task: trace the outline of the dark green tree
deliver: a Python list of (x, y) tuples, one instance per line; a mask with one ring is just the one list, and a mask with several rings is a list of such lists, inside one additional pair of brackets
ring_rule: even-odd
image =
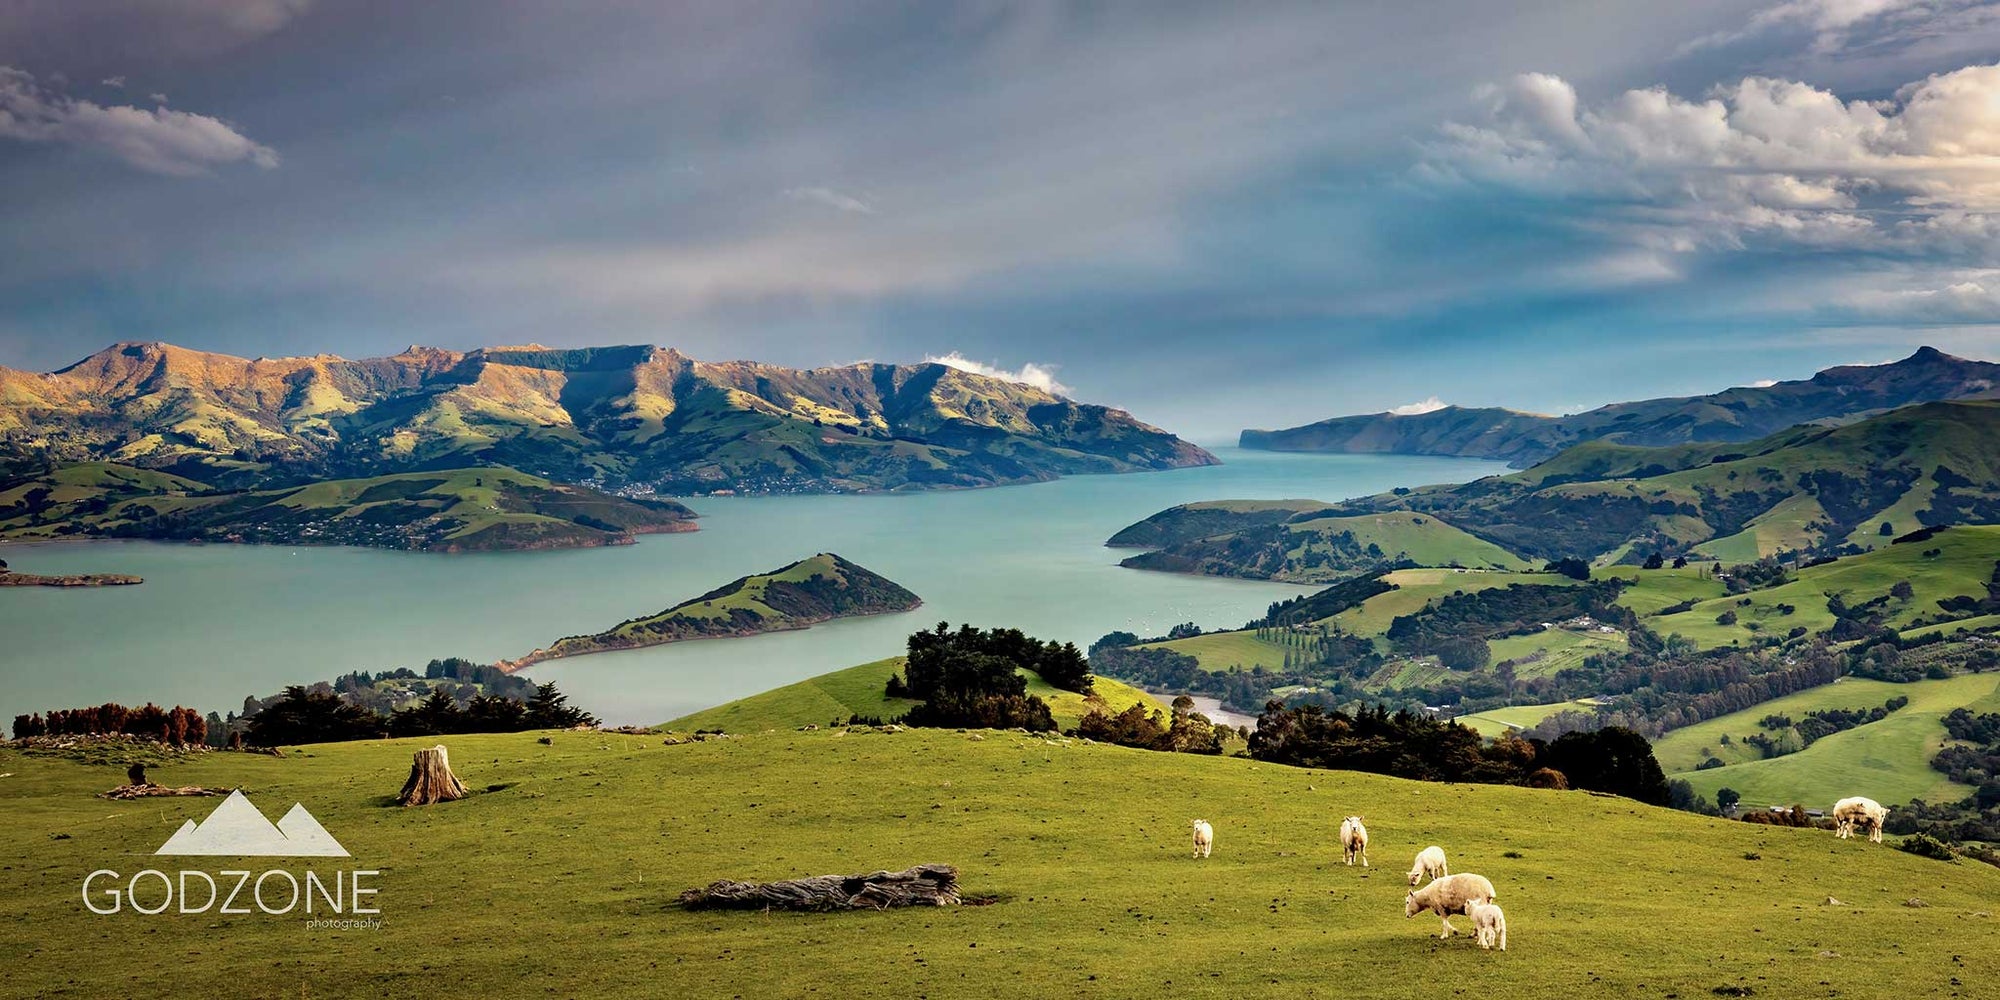
[(547, 682), (538, 686), (527, 704), (525, 718), (526, 726), (533, 729), (572, 728), (579, 726), (596, 726), (599, 720), (588, 713), (568, 705), (566, 696), (557, 691), (554, 682)]
[(257, 712), (248, 723), (247, 738), (250, 743), (262, 746), (295, 745), (369, 738), (385, 732), (384, 720), (373, 713), (349, 703), (330, 691), (310, 691), (302, 686), (294, 685), (286, 688), (278, 700)]

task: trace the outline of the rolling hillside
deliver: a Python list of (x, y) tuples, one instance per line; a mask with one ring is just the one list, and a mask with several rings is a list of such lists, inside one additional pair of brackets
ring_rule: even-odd
[[(1839, 621), (1832, 609), (1836, 596), (1851, 617), (1893, 629), (1909, 629), (1924, 621), (1966, 617), (1965, 613), (1945, 612), (1939, 601), (1987, 601), (2000, 564), (2000, 524), (1946, 529), (1925, 540), (1903, 543), (1797, 570), (1782, 584), (1723, 597), (1720, 581), (1709, 580), (1708, 595), (1684, 611), (1667, 614), (1671, 606), (1658, 608), (1645, 618), (1647, 626), (1662, 635), (1680, 635), (1704, 646), (1752, 642), (1761, 635), (1784, 635), (1799, 627), (1814, 635), (1832, 630)], [(1656, 606), (1665, 595), (1687, 594), (1689, 598), (1704, 597), (1684, 584), (1686, 571), (1638, 571), (1626, 569), (1619, 574), (1639, 582), (1620, 596), (1620, 603), (1639, 609)], [(1908, 598), (1892, 593), (1900, 582), (1910, 585)]]
[(1533, 705), (1510, 706), (1457, 717), (1452, 720), (1476, 730), (1484, 737), (1494, 738), (1511, 731), (1529, 729), (1555, 713), (1565, 710), (1587, 710), (1592, 705), (1584, 700)]
[[(731, 733), (749, 733), (845, 722), (851, 716), (892, 720), (918, 703), (914, 699), (886, 697), (884, 688), (890, 676), (903, 670), (905, 659), (899, 656), (838, 670), (667, 722), (665, 727), (678, 730), (719, 730)], [(1026, 671), (1028, 694), (1044, 699), (1060, 727), (1069, 729), (1091, 710), (1084, 696), (1053, 687)], [(1109, 678), (1097, 677), (1092, 688), (1111, 715), (1142, 703), (1165, 711), (1165, 705), (1138, 689)]]
[(286, 488), (232, 492), (161, 472), (107, 463), (92, 463), (0, 480), (0, 539), (119, 537), (218, 542), (361, 545), (437, 552), (584, 547), (631, 543), (636, 533), (695, 531), (693, 512), (681, 504), (659, 499), (627, 499), (502, 468), (469, 468), (322, 482)]
[[(1440, 568), (1411, 568), (1389, 571), (1380, 578), (1390, 588), (1331, 615), (1317, 615), (1292, 622), (1300, 626), (1325, 625), (1338, 632), (1380, 640), (1397, 617), (1413, 614), (1446, 596), (1520, 585), (1567, 587), (1577, 582), (1555, 574), (1508, 571), (1481, 571)], [(1280, 641), (1259, 638), (1254, 628), (1206, 633), (1195, 637), (1146, 644), (1137, 648), (1164, 648), (1197, 658), (1203, 670), (1225, 671), (1234, 667), (1278, 669), (1283, 665), (1288, 646)], [(1528, 655), (1533, 648), (1575, 645), (1559, 630), (1501, 641), (1516, 655)]]
[(1524, 466), (1541, 461), (1575, 444), (1601, 440), (1637, 446), (1661, 446), (1697, 442), (1741, 442), (1760, 438), (1798, 424), (1840, 424), (1917, 403), (1945, 400), (2000, 398), (2000, 364), (1952, 357), (1927, 346), (1895, 364), (1832, 367), (1808, 379), (1755, 387), (1740, 387), (1705, 396), (1665, 398), (1613, 404), (1579, 414), (1555, 417), (1497, 408), (1448, 407), (1417, 414), (1384, 413), (1337, 418), (1286, 430), (1244, 430), (1241, 447), (1267, 450), (1442, 455), (1508, 460)]
[[(208, 815), (213, 798), (109, 805), (93, 796), (122, 780), (121, 770), (0, 748), (8, 806), (0, 815), (0, 885), (16, 914), (0, 926), (1, 996), (53, 998), (213, 994), (221, 981), (232, 995), (395, 998), (451, 995), (991, 997), (997, 986), (1025, 996), (1240, 997), (1273, 993), (1369, 998), (1436, 997), (1442, 983), (1474, 984), (1488, 996), (1807, 996), (1837, 988), (1843, 998), (1970, 997), (2000, 975), (1993, 939), (2000, 870), (1971, 863), (1949, 865), (1818, 831), (1754, 827), (1574, 792), (1435, 783), (993, 734), (780, 732), (667, 747), (655, 736), (560, 732), (445, 738), (471, 798), (428, 808), (383, 808), (427, 738), (314, 746), (281, 758), (218, 752), (153, 769), (167, 783), (242, 787), (268, 817), (301, 802), (354, 858), (279, 861), (288, 870), (378, 869), (380, 929), (305, 932), (296, 916), (92, 915), (77, 896), (93, 869), (229, 868), (229, 859), (159, 859), (149, 856), (181, 823)], [(689, 913), (672, 904), (679, 891), (721, 878), (771, 879), (900, 868), (923, 861), (956, 864), (972, 907), (835, 914)], [(1463, 934), (1439, 942), (1435, 919), (1404, 919), (1402, 868), (1418, 848), (1444, 845), (1456, 870), (1486, 874), (1507, 911), (1510, 950), (1483, 953)], [(1345, 814), (1368, 817), (1372, 869), (1343, 867), (1331, 835)], [(1214, 856), (1188, 859), (1189, 818), (1216, 824)], [(558, 927), (579, 946), (556, 947), (523, 927)], [(144, 947), (108, 947), (118, 933), (143, 938)]]
[[(1977, 712), (2000, 711), (2000, 674), (1987, 673), (1900, 684), (1849, 678), (1670, 733), (1655, 744), (1661, 764), (1710, 798), (1721, 787), (1735, 788), (1748, 806), (1828, 802), (1850, 795), (1865, 795), (1892, 806), (1920, 798), (1930, 802), (1958, 801), (1974, 790), (1954, 783), (1928, 765), (1948, 736), (1939, 719), (1957, 707), (1971, 707)], [(1807, 710), (1871, 708), (1899, 695), (1911, 699), (1908, 705), (1878, 721), (1819, 739), (1803, 750), (1770, 759), (1756, 759), (1755, 751), (1741, 745), (1742, 738), (1760, 731), (1757, 721), (1770, 714), (1802, 715)], [(1705, 755), (1731, 762), (1705, 771), (1694, 769)], [(1722, 735), (1729, 734), (1734, 748), (1721, 745)]]
[[(1689, 444), (1650, 448), (1603, 442), (1583, 443), (1525, 471), (1459, 485), (1423, 487), (1296, 511), (1292, 521), (1405, 513), (1435, 518), (1519, 557), (1534, 560), (1579, 556), (1610, 563), (1637, 562), (1654, 553), (1723, 556), (1744, 561), (1782, 552), (1857, 551), (1929, 525), (2000, 523), (2000, 402), (1944, 402), (1916, 405), (1834, 428), (1799, 426), (1747, 443)], [(1238, 511), (1216, 504), (1200, 520), (1216, 537), (1264, 537), (1280, 534), (1269, 511)], [(1240, 544), (1233, 548), (1200, 548), (1206, 559), (1178, 562), (1209, 571), (1261, 572), (1273, 562), (1273, 546)]]
[(976, 486), (1040, 480), (1073, 473), (1122, 472), (1214, 463), (1210, 454), (1114, 409), (1073, 402), (1032, 387), (937, 365), (864, 364), (801, 371), (748, 362), (700, 363), (669, 349), (639, 346), (576, 349), (492, 348), (462, 353), (415, 347), (395, 356), (354, 361), (328, 356), (248, 360), (154, 343), (117, 344), (59, 372), (39, 374), (0, 369), (0, 460), (110, 461), (172, 470), (224, 486), (500, 464), (567, 481), (599, 480), (657, 484), (662, 492), (734, 490), (875, 490)]
[[(1152, 643), (1101, 654), (1099, 672), (1222, 696), (1238, 709), (1252, 710), (1266, 698), (1317, 689), (1338, 701), (1377, 696), (1434, 706), (1477, 702), (1472, 714), (1526, 726), (1583, 698), (1650, 734), (1705, 717), (1676, 714), (1692, 697), (1795, 668), (1822, 671), (1765, 686), (1736, 687), (1728, 698), (1777, 698), (1850, 670), (1908, 679), (1990, 669), (2000, 644), (2000, 634), (2000, 525), (1942, 529), (1878, 549), (1752, 581), (1729, 579), (1736, 568), (1698, 562), (1682, 568), (1599, 567), (1589, 586), (1560, 574), (1413, 568), (1347, 581), (1304, 599), (1274, 607), (1275, 616), (1249, 628)], [(1905, 744), (1900, 765), (1921, 792), (1939, 781), (1925, 766), (1934, 748)], [(1473, 660), (1447, 658), (1444, 638), (1479, 642), (1484, 652)], [(1862, 642), (1895, 632), (1912, 644), (1903, 649), (1864, 651)], [(1741, 750), (1715, 753), (1726, 762), (1751, 759)], [(1841, 657), (1841, 666), (1803, 667), (1827, 656)], [(1913, 644), (1932, 633), (1948, 641), (1926, 646)], [(1529, 708), (1540, 713), (1530, 720), (1511, 717)], [(1658, 682), (1677, 685), (1665, 693), (1650, 688)], [(1679, 762), (1690, 771), (1700, 760)]]
[(564, 638), (505, 666), (516, 670), (544, 660), (697, 639), (741, 636), (802, 628), (838, 618), (901, 612), (917, 608), (922, 600), (902, 586), (831, 553), (820, 553), (773, 571), (739, 578), (717, 589), (653, 615), (630, 619), (602, 633)]

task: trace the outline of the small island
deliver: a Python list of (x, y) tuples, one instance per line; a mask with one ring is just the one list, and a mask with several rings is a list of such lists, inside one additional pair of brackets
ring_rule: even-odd
[(12, 572), (4, 560), (0, 560), (0, 587), (25, 587), (30, 586), (53, 587), (94, 587), (135, 585), (143, 583), (143, 577), (126, 574), (72, 574), (50, 575)]
[(649, 646), (691, 639), (737, 637), (803, 628), (838, 618), (867, 616), (913, 610), (922, 604), (916, 593), (832, 553), (820, 553), (771, 572), (743, 577), (706, 594), (650, 616), (628, 620), (607, 631), (593, 635), (567, 637), (500, 667), (514, 671), (548, 659)]

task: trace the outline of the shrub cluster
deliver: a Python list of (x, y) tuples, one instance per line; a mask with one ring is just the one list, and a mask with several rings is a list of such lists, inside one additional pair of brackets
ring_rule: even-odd
[(481, 695), (461, 707), (449, 693), (439, 688), (417, 706), (385, 714), (359, 705), (330, 690), (293, 685), (246, 719), (246, 739), (262, 747), (418, 735), (506, 732), (597, 725), (596, 718), (567, 704), (567, 700), (550, 681), (537, 687), (533, 696), (524, 701), (510, 697)]
[(1072, 643), (1042, 642), (1013, 629), (983, 630), (968, 624), (954, 632), (942, 622), (933, 631), (913, 633), (908, 640), (905, 674), (890, 676), (885, 693), (890, 696), (921, 700), (901, 720), (908, 725), (935, 727), (1020, 728), (1047, 732), (1057, 728), (1046, 701), (1028, 694), (1023, 670), (1034, 671), (1053, 686), (1088, 694), (1092, 690), (1089, 663)]
[(1363, 708), (1353, 715), (1312, 705), (1290, 708), (1274, 701), (1267, 706), (1250, 741), (1250, 753), (1257, 759), (1300, 766), (1363, 771), (1421, 780), (1527, 785), (1535, 782), (1540, 771), (1556, 772), (1539, 778), (1542, 783), (1617, 794), (1659, 806), (1670, 803), (1670, 789), (1645, 737), (1621, 726), (1567, 734), (1551, 743), (1508, 735), (1487, 744), (1476, 731), (1459, 724), (1408, 711), (1389, 713), (1385, 707)]
[(1093, 709), (1070, 734), (1076, 736), (1131, 747), (1172, 752), (1207, 754), (1221, 754), (1224, 734), (1202, 714), (1195, 711), (1192, 699), (1183, 695), (1173, 699), (1170, 718), (1164, 718), (1157, 708), (1149, 712), (1143, 704), (1136, 703), (1117, 715), (1108, 715), (1100, 708)]

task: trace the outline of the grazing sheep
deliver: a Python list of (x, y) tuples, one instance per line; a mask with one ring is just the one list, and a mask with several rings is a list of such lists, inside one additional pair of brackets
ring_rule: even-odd
[(1474, 902), (1468, 902), (1465, 913), (1473, 920), (1475, 940), (1484, 949), (1492, 949), (1497, 941), (1499, 950), (1506, 951), (1507, 932), (1504, 912), (1497, 904)]
[(1366, 852), (1368, 835), (1360, 817), (1350, 815), (1343, 820), (1340, 830), (1340, 839), (1343, 846), (1345, 863), (1350, 866), (1354, 864), (1358, 856), (1363, 867), (1368, 867)]
[(1198, 859), (1208, 858), (1211, 850), (1213, 841), (1213, 828), (1205, 819), (1194, 819), (1192, 823), (1192, 834), (1193, 856)]
[(1836, 804), (1833, 813), (1838, 838), (1845, 839), (1851, 837), (1857, 824), (1867, 829), (1871, 842), (1882, 843), (1882, 831), (1888, 809), (1871, 799), (1859, 796), (1840, 799)]
[(1466, 913), (1468, 903), (1492, 903), (1496, 895), (1492, 883), (1484, 877), (1476, 874), (1463, 873), (1440, 878), (1406, 895), (1406, 918), (1428, 910), (1439, 914), (1443, 925), (1440, 938), (1448, 938), (1454, 929), (1448, 919), (1450, 915)]
[(1417, 886), (1422, 882), (1449, 874), (1445, 851), (1440, 847), (1433, 845), (1417, 854), (1412, 868), (1408, 875), (1409, 886)]

